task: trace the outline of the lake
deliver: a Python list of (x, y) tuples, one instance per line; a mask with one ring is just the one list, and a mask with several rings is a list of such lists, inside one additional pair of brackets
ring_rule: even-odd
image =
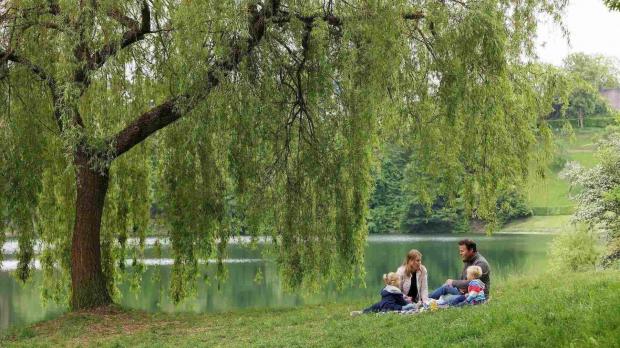
[[(406, 253), (414, 247), (423, 253), (423, 262), (429, 273), (429, 291), (443, 283), (446, 278), (457, 278), (463, 265), (458, 254), (458, 241), (466, 236), (449, 234), (424, 236), (416, 235), (373, 235), (369, 237), (366, 253), (366, 288), (352, 286), (339, 292), (331, 286), (317, 294), (309, 295), (284, 292), (280, 285), (278, 273), (274, 263), (261, 258), (260, 250), (251, 250), (239, 244), (229, 245), (229, 257), (226, 261), (228, 280), (220, 285), (213, 278), (209, 284), (199, 281), (197, 295), (187, 299), (177, 305), (172, 304), (168, 294), (171, 265), (171, 259), (145, 259), (146, 269), (140, 288), (136, 291), (130, 289), (129, 280), (119, 285), (121, 295), (120, 302), (123, 306), (151, 311), (217, 312), (244, 308), (279, 307), (289, 307), (298, 305), (366, 299), (371, 303), (379, 299), (379, 292), (383, 285), (382, 274), (395, 270), (401, 264)], [(549, 235), (498, 234), (493, 236), (468, 236), (477, 242), (480, 253), (486, 257), (491, 266), (494, 287), (508, 275), (539, 271), (546, 266), (548, 245), (553, 237)], [(14, 256), (10, 252), (11, 248), (5, 244), (5, 251), (9, 250), (0, 273), (0, 331), (14, 325), (21, 325), (53, 317), (67, 309), (53, 303), (45, 307), (40, 297), (41, 273), (37, 270), (30, 281), (23, 285), (5, 270), (15, 266)], [(215, 264), (203, 264), (209, 274), (215, 274)], [(152, 250), (147, 250), (146, 255), (153, 255)], [(256, 274), (260, 271), (261, 277), (257, 279)]]

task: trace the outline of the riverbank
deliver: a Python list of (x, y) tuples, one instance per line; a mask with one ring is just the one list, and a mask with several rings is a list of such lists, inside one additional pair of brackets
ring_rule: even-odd
[[(514, 277), (493, 288), (493, 301), (486, 305), (461, 309), (451, 309), (411, 316), (390, 315), (368, 315), (350, 318), (349, 312), (369, 304), (365, 301), (345, 304), (330, 304), (284, 309), (243, 310), (217, 314), (150, 314), (140, 311), (130, 311), (113, 307), (91, 312), (74, 313), (30, 326), (12, 329), (1, 338), (0, 346), (15, 347), (61, 346), (102, 346), (106, 347), (193, 346), (389, 346), (411, 345), (422, 346), (615, 346), (620, 340), (620, 271), (571, 274), (569, 283), (564, 275), (542, 274), (531, 278)], [(416, 332), (406, 338), (405, 332)]]

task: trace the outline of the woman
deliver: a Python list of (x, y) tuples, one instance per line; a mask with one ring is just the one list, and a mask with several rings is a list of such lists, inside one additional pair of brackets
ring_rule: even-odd
[(396, 272), (401, 278), (400, 285), (401, 291), (407, 296), (411, 298), (412, 303), (428, 302), (428, 293), (427, 270), (421, 263), (422, 255), (418, 250), (412, 249), (407, 254), (403, 262), (402, 266), (399, 267)]

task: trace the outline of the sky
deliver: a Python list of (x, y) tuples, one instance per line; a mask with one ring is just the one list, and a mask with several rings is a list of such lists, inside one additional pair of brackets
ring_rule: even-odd
[(620, 11), (611, 11), (603, 4), (602, 0), (570, 0), (563, 22), (570, 33), (570, 47), (567, 41), (562, 35), (560, 28), (549, 20), (543, 20), (539, 25), (537, 43), (537, 54), (542, 62), (561, 65), (563, 58), (570, 53), (583, 52), (590, 54), (601, 54), (620, 59)]

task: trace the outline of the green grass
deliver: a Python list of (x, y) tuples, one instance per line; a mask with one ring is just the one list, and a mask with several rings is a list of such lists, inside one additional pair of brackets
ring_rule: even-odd
[(350, 317), (349, 312), (371, 303), (329, 304), (286, 309), (250, 310), (217, 314), (147, 314), (137, 311), (127, 311), (113, 308), (95, 313), (75, 313), (27, 327), (13, 330), (0, 341), (0, 346), (15, 347), (72, 346), (131, 347), (183, 347), (206, 346), (239, 347), (256, 346), (260, 347), (333, 346), (349, 347), (356, 346), (459, 346), (512, 347), (517, 346), (540, 347), (572, 346), (577, 347), (617, 347), (620, 339), (620, 270), (588, 273), (554, 274), (548, 273), (526, 278), (514, 277), (494, 287), (492, 301), (486, 305), (407, 316), (392, 314)]
[(530, 207), (557, 207), (574, 206), (574, 202), (570, 198), (569, 194), (570, 190), (570, 186), (568, 182), (558, 177), (557, 173), (552, 173), (551, 176), (545, 179), (537, 178), (532, 178), (528, 187), (527, 196)]
[(556, 216), (534, 216), (527, 218), (515, 220), (503, 226), (500, 232), (530, 232), (537, 233), (535, 232), (550, 233), (558, 233), (563, 231), (570, 227), (570, 223), (571, 215), (558, 215)]
[(583, 166), (587, 168), (591, 168), (595, 166), (598, 162), (598, 160), (596, 157), (594, 152), (588, 152), (584, 151), (584, 152), (569, 151), (569, 156), (570, 161), (576, 161), (578, 162)]
[[(557, 170), (556, 172), (551, 172), (547, 178), (541, 178), (533, 174), (530, 177), (527, 194), (528, 201), (531, 207), (573, 207), (575, 203), (570, 198), (570, 186), (568, 182), (559, 178)], [(590, 168), (596, 165), (597, 161), (595, 154), (596, 150), (596, 144), (601, 135), (605, 132), (603, 128), (585, 128), (581, 129), (575, 129), (575, 136), (571, 138), (566, 136), (556, 135), (556, 143), (558, 147), (564, 149), (564, 155), (568, 161), (576, 161), (585, 167)], [(536, 172), (532, 169), (532, 173)]]

